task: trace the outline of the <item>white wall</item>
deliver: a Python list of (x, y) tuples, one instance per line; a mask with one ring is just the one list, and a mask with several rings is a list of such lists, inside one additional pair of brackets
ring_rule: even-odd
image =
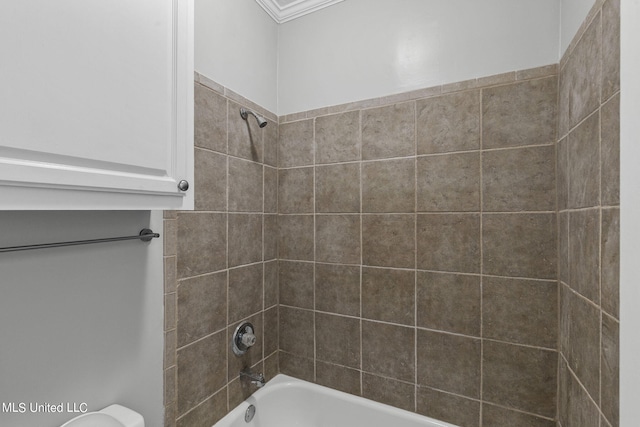
[(479, 1), (457, 0), (349, 0), (284, 24), (279, 29), (278, 114), (286, 114), (479, 77), (558, 63), (559, 20), (559, 2), (555, 0), (485, 0)]
[(253, 0), (195, 0), (195, 70), (205, 76), (258, 104), (272, 112), (277, 114), (277, 25), (261, 7)]
[(559, 58), (561, 58), (589, 12), (595, 3), (595, 0), (560, 0), (560, 43)]
[[(98, 410), (113, 403), (120, 403), (142, 413), (148, 426), (161, 426), (163, 422), (163, 296), (162, 239), (154, 239), (150, 244), (137, 241), (121, 242), (0, 254), (0, 403), (26, 403), (28, 412), (14, 414), (0, 411), (0, 426), (54, 427), (75, 416), (71, 413), (29, 413), (29, 403), (87, 403), (89, 410)], [(156, 231), (162, 232), (162, 212), (86, 212), (42, 211), (22, 212), (0, 212), (0, 247), (136, 234), (149, 225)]]
[(640, 349), (640, 269), (638, 261), (640, 257), (640, 192), (638, 191), (640, 183), (640, 146), (638, 142), (640, 134), (640, 78), (640, 52), (637, 47), (637, 42), (640, 38), (640, 0), (621, 0), (621, 193), (621, 225), (620, 330), (621, 353), (620, 382), (620, 427), (636, 427), (640, 418), (640, 368), (638, 364)]

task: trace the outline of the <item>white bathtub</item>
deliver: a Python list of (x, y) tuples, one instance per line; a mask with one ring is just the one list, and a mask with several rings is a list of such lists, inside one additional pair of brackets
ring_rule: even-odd
[[(264, 386), (215, 424), (215, 427), (414, 427), (457, 427), (450, 424), (386, 405), (280, 374), (275, 377)], [(245, 422), (245, 414), (251, 404), (255, 407), (255, 415), (250, 422)]]

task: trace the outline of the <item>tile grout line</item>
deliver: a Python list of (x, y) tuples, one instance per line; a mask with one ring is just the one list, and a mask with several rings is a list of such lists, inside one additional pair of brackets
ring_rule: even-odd
[[(562, 302), (562, 284), (560, 278), (561, 264), (561, 260), (564, 254), (561, 254), (560, 245), (562, 232), (560, 214), (560, 198), (561, 194), (567, 194), (566, 199), (563, 204), (568, 202), (568, 173), (566, 174), (564, 183), (566, 188), (560, 191), (559, 171), (561, 167), (559, 164), (561, 150), (560, 127), (560, 93), (561, 71), (559, 68), (556, 86), (556, 131), (555, 154), (554, 164), (555, 168), (556, 190), (556, 223), (557, 237), (556, 246), (557, 250), (556, 263), (556, 281), (557, 285), (556, 292), (556, 308), (557, 312), (556, 317), (556, 332), (557, 330), (556, 343), (557, 351), (556, 384), (555, 413), (558, 425), (561, 427), (560, 422), (560, 416), (559, 412), (561, 391), (560, 386), (562, 338), (561, 324)], [(568, 155), (568, 139), (563, 143), (563, 147), (567, 148), (567, 158), (562, 157), (567, 161)], [(568, 234), (564, 241), (567, 242), (567, 252), (568, 250)], [(566, 171), (567, 165), (562, 165), (562, 169)], [(567, 216), (567, 235), (568, 233), (568, 213)]]
[(316, 157), (317, 151), (316, 128), (316, 118), (312, 118), (312, 147), (313, 167), (312, 176), (313, 186), (312, 190), (313, 214), (313, 271), (312, 275), (313, 281), (313, 293), (312, 297), (313, 317), (313, 339), (314, 343), (313, 362), (313, 378), (314, 382), (317, 382), (317, 337), (316, 294), (316, 277), (315, 275), (317, 255), (316, 242), (317, 244), (317, 223), (316, 200)]
[[(226, 188), (226, 207), (224, 215), (225, 215), (226, 231), (226, 243), (225, 247), (226, 255), (225, 265), (226, 275), (226, 324), (225, 329), (228, 327), (230, 319), (230, 286), (229, 261), (229, 210), (230, 193), (229, 189), (230, 179), (230, 168), (229, 145), (229, 124), (230, 116), (229, 111), (231, 107), (230, 101), (227, 97), (226, 102), (226, 120), (225, 124), (226, 130), (226, 175), (227, 179)], [(230, 391), (228, 386), (229, 382), (229, 371), (228, 373), (229, 360), (228, 351), (225, 351), (225, 367), (226, 375), (224, 380), (225, 385), (227, 412), (230, 410)]]
[(262, 141), (262, 219), (262, 250), (261, 252), (262, 268), (262, 329), (261, 333), (262, 339), (262, 355), (261, 359), (262, 365), (262, 370), (263, 376), (265, 371), (265, 339), (266, 324), (265, 312), (266, 302), (265, 295), (266, 279), (265, 274), (266, 230), (265, 222), (266, 212), (266, 172), (265, 161), (266, 157), (265, 150), (266, 143), (265, 142), (265, 131), (261, 131)]
[[(603, 241), (602, 230), (602, 201), (603, 197), (602, 192), (602, 103), (602, 85), (600, 85), (600, 101), (598, 119), (598, 169), (599, 173), (598, 180), (598, 256), (598, 318), (599, 322), (598, 327), (599, 328), (598, 341), (599, 346), (598, 351), (598, 403), (597, 407), (600, 414), (599, 421), (600, 427), (602, 427), (602, 419), (604, 416), (602, 413), (602, 391), (603, 387), (602, 382), (603, 339), (603, 330), (602, 326), (603, 322), (602, 297), (602, 245)], [(600, 66), (602, 71), (602, 66), (603, 60), (601, 51), (600, 60)], [(600, 31), (602, 36), (602, 23), (603, 19), (600, 19)], [(602, 17), (602, 8), (600, 12)]]
[(418, 282), (417, 277), (418, 255), (418, 225), (417, 227), (418, 198), (418, 122), (417, 101), (414, 101), (414, 151), (415, 155), (414, 162), (414, 266), (413, 270), (414, 278), (414, 296), (413, 300), (414, 306), (414, 412), (418, 412), (418, 327)]
[(364, 254), (363, 215), (362, 217), (363, 205), (363, 170), (362, 153), (363, 149), (362, 126), (362, 110), (359, 110), (358, 116), (359, 118), (358, 129), (359, 151), (359, 158), (358, 162), (359, 166), (359, 207), (360, 229), (360, 254), (359, 277), (359, 310), (358, 314), (360, 329), (359, 327), (360, 337), (360, 370), (359, 374), (360, 380), (360, 395), (364, 397), (364, 381), (363, 346), (363, 318), (362, 293)]
[(484, 388), (484, 368), (483, 364), (484, 358), (484, 342), (483, 317), (483, 284), (484, 274), (483, 249), (483, 224), (484, 220), (483, 201), (483, 159), (484, 155), (483, 132), (483, 99), (484, 89), (480, 89), (478, 94), (479, 100), (479, 144), (480, 148), (479, 163), (479, 176), (480, 180), (479, 187), (479, 207), (480, 215), (479, 233), (480, 279), (480, 329), (480, 374), (479, 395), (480, 399), (479, 412), (479, 426), (483, 427), (483, 410)]

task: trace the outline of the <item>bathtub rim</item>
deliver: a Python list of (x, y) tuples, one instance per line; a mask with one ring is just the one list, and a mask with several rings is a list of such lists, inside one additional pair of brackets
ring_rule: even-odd
[(318, 384), (280, 373), (275, 376), (262, 387), (231, 410), (222, 418), (215, 423), (212, 427), (223, 427), (222, 422), (229, 419), (244, 418), (244, 413), (250, 405), (258, 406), (258, 399), (264, 394), (291, 387), (301, 387), (307, 389), (319, 389), (321, 393), (324, 393), (336, 396), (342, 400), (367, 407), (373, 407), (380, 408), (384, 411), (412, 419), (428, 421), (433, 425), (425, 427), (459, 427), (459, 426), (439, 420), (417, 413), (372, 400), (362, 396), (358, 396)]

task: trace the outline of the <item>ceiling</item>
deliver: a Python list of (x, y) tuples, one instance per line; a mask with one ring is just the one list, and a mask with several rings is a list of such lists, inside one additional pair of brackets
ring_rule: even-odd
[(255, 0), (277, 23), (283, 23), (302, 16), (324, 8), (345, 0)]

